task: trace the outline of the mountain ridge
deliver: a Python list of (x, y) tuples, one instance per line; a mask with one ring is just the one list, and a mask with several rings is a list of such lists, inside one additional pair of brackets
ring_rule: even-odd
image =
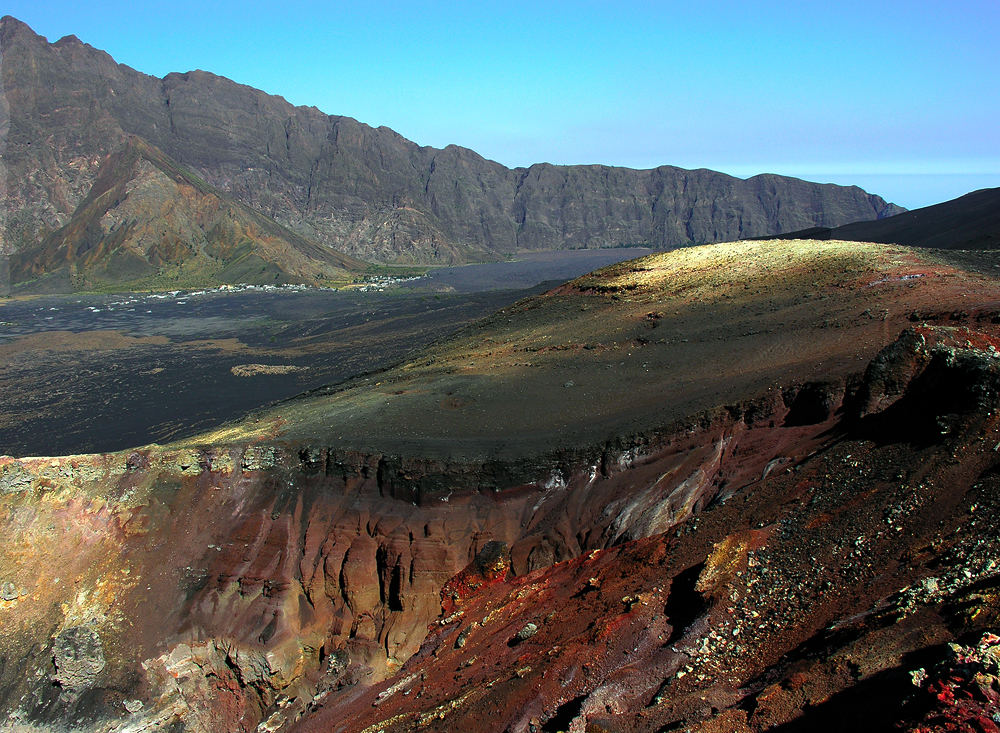
[[(810, 226), (832, 226), (896, 213), (900, 208), (858, 188), (819, 184), (768, 174), (745, 180), (703, 169), (687, 170), (666, 166), (642, 170), (600, 165), (560, 166), (545, 163), (511, 169), (455, 144), (441, 149), (415, 144), (387, 127), (372, 127), (345, 116), (327, 115), (314, 107), (295, 107), (282, 98), (204, 71), (173, 72), (159, 79), (117, 63), (106, 53), (68, 36), (52, 45), (9, 15), (0, 22), (4, 85), (10, 108), (10, 128), (5, 155), (12, 183), (5, 201), (8, 211), (17, 212), (4, 235), (7, 253), (36, 242), (65, 223), (92, 183), (97, 160), (109, 154), (129, 135), (139, 136), (226, 193), (301, 235), (360, 258), (386, 261), (453, 263), (502, 259), (523, 251), (643, 244), (658, 248), (767, 235)], [(37, 150), (42, 139), (49, 150)]]

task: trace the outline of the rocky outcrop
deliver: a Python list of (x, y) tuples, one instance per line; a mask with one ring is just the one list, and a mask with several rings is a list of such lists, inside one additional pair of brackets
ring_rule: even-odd
[(308, 238), (364, 259), (448, 262), (498, 258), (526, 250), (642, 245), (662, 248), (764, 235), (816, 226), (831, 226), (890, 215), (901, 209), (857, 188), (815, 184), (769, 174), (744, 180), (706, 170), (684, 170), (668, 166), (643, 171), (603, 166), (557, 166), (542, 164), (512, 170), (455, 145), (440, 149), (418, 146), (385, 127), (373, 128), (347, 117), (329, 116), (314, 108), (293, 107), (282, 99), (202, 71), (153, 78), (134, 71), (71, 36), (50, 44), (9, 15), (1, 21), (2, 81), (11, 117), (4, 155), (10, 184), (2, 203), (8, 213), (3, 252), (25, 249), (65, 225), (92, 186), (101, 164), (130, 134), (142, 138), (236, 199)]
[(60, 688), (76, 693), (93, 687), (98, 683), (100, 673), (104, 670), (106, 663), (100, 638), (96, 631), (87, 626), (74, 626), (66, 629), (59, 633), (53, 643), (53, 659), (56, 671), (53, 680)]

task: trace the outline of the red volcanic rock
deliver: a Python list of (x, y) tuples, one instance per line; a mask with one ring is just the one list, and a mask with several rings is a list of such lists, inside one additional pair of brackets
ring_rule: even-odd
[(446, 615), (451, 614), (467, 602), (469, 598), (485, 587), (505, 580), (510, 572), (509, 549), (505, 543), (495, 541), (487, 542), (477, 554), (473, 562), (445, 584), (441, 591), (442, 612)]
[[(761, 400), (708, 413), (692, 423), (562, 456), (554, 464), (544, 459), (498, 467), (413, 460), (261, 445), (176, 451), (151, 450), (67, 459), (6, 459), (2, 467), (8, 519), (17, 515), (20, 529), (4, 538), (4, 557), (23, 557), (22, 545), (43, 548), (9, 581), (19, 596), (8, 602), (26, 624), (0, 632), (0, 648), (22, 655), (19, 665), (45, 667), (53, 652), (22, 639), (57, 636), (66, 617), (89, 627), (115, 655), (90, 684), (91, 697), (74, 697), (1, 669), (2, 687), (18, 697), (41, 695), (23, 714), (34, 720), (57, 721), (79, 714), (114, 717), (124, 703), (143, 702), (140, 718), (165, 724), (182, 718), (198, 729), (251, 730), (261, 719), (291, 720), (317, 698), (340, 698), (394, 673), (416, 651), (442, 609), (459, 614), (513, 576), (665, 530), (823, 445), (832, 421), (779, 428), (790, 410), (777, 392)], [(504, 644), (534, 623), (537, 634), (521, 634), (524, 651), (545, 636), (545, 620), (531, 618), (504, 632)], [(489, 488), (498, 480), (490, 471), (537, 478), (500, 491)], [(430, 489), (402, 493), (402, 474), (415, 486), (453, 485), (447, 495)], [(642, 596), (623, 592), (612, 605), (624, 613)], [(593, 572), (583, 579), (599, 578), (598, 591), (615, 587)], [(106, 690), (129, 690), (129, 700), (118, 699)], [(69, 559), (58, 549), (68, 542), (75, 548)], [(617, 634), (614, 623), (600, 633)]]
[[(721, 495), (670, 531), (617, 543), (527, 574), (498, 577), (457, 598), (395, 677), (361, 691), (329, 696), (294, 729), (304, 731), (505, 731), (724, 731), (804, 731), (887, 730), (903, 720), (914, 664), (932, 656), (959, 630), (974, 630), (994, 621), (1000, 589), (1000, 499), (996, 445), (1000, 443), (1000, 366), (991, 352), (968, 347), (977, 341), (948, 328), (910, 333), (884, 352), (851, 393), (820, 449), (759, 474), (739, 490)], [(966, 725), (926, 730), (987, 730), (994, 684), (970, 667), (962, 674), (979, 692), (965, 692), (948, 669), (925, 688), (939, 702), (934, 725)], [(812, 441), (809, 432), (770, 419), (757, 440), (795, 434)], [(477, 572), (469, 567), (448, 587), (465, 588)], [(899, 439), (883, 427), (910, 425)], [(894, 392), (892, 401), (870, 401), (869, 396)], [(942, 384), (952, 385), (944, 400), (935, 396)], [(976, 661), (993, 652), (989, 644), (977, 651)], [(642, 473), (641, 459), (622, 473)], [(990, 342), (995, 331), (976, 337)]]
[[(25, 718), (52, 722), (79, 714), (117, 716), (124, 702), (144, 704), (139, 716), (148, 721), (188, 720), (198, 730), (220, 723), (231, 730), (250, 730), (262, 719), (291, 720), (314, 702), (353, 695), (395, 671), (419, 649), (428, 627), (443, 611), (470, 619), (467, 609), (515, 576), (669, 529), (712, 504), (723, 501), (826, 444), (833, 416), (820, 423), (783, 426), (791, 410), (779, 392), (759, 400), (717, 410), (675, 427), (559, 457), (497, 466), (427, 461), (259, 445), (176, 451), (151, 450), (67, 459), (5, 459), (0, 478), (9, 499), (5, 517), (18, 516), (21, 529), (2, 540), (4, 557), (22, 557), (21, 543), (43, 549), (8, 580), (20, 595), (9, 603), (26, 625), (0, 631), (0, 645), (24, 667), (50, 664), (51, 650), (22, 641), (58, 635), (66, 613), (75, 625), (87, 624), (115, 654), (90, 686), (94, 690), (130, 690), (127, 701), (105, 692), (75, 699), (13, 673), (14, 665), (0, 671), (0, 684), (13, 696), (42, 696), (24, 711)], [(518, 645), (525, 653), (547, 635), (546, 619), (532, 617), (503, 632), (504, 645), (533, 623), (537, 631)], [(597, 597), (616, 589), (602, 574), (589, 571), (575, 590)], [(624, 590), (611, 603), (620, 617), (642, 605), (643, 594)], [(607, 619), (589, 633), (616, 636), (621, 622)], [(493, 490), (499, 474), (523, 478), (509, 489)], [(449, 641), (476, 645), (476, 626)], [(839, 402), (844, 385), (836, 384), (823, 393)], [(59, 549), (68, 542), (75, 548), (68, 561)], [(403, 491), (405, 473), (410, 486), (428, 487), (415, 492)], [(77, 595), (72, 587), (102, 589)], [(446, 494), (433, 489), (439, 484), (454, 487)]]
[(910, 703), (911, 708), (924, 708), (925, 712), (914, 722), (901, 723), (898, 729), (916, 733), (997, 733), (1000, 728), (1000, 638), (994, 633), (986, 633), (976, 645), (964, 646), (952, 643), (948, 645), (947, 652), (929, 673), (922, 667), (911, 672), (913, 682), (921, 691)]

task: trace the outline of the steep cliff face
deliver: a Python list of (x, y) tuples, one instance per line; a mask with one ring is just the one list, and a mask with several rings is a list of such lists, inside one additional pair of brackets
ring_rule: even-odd
[[(0, 633), (0, 701), (13, 721), (59, 729), (100, 729), (114, 722), (138, 731), (183, 720), (186, 730), (253, 730), (263, 718), (287, 723), (334, 690), (360, 689), (393, 673), (416, 652), (440, 610), (462, 606), (470, 593), (511, 573), (520, 576), (586, 553), (666, 531), (714, 502), (737, 493), (780, 464), (801, 459), (824, 443), (833, 413), (822, 409), (813, 423), (780, 428), (790, 409), (779, 396), (702, 416), (700, 429), (672, 429), (643, 436), (637, 443), (600, 446), (561, 457), (475, 464), (336, 452), (318, 447), (256, 444), (48, 459), (4, 459), (0, 466), (1, 516), (9, 530), (0, 541), (4, 567), (3, 629)], [(843, 384), (825, 386), (834, 404), (841, 399)], [(479, 572), (458, 574), (472, 562)]]
[(103, 158), (119, 147), (126, 135), (138, 136), (254, 209), (321, 243), (366, 259), (451, 262), (502, 257), (518, 251), (645, 244), (659, 248), (733, 239), (883, 217), (902, 210), (858, 188), (814, 184), (779, 176), (759, 176), (745, 181), (707, 170), (688, 171), (668, 166), (642, 171), (602, 166), (554, 166), (545, 164), (511, 170), (463, 148), (422, 148), (385, 127), (373, 128), (346, 117), (328, 116), (314, 108), (293, 107), (281, 99), (202, 71), (168, 75), (161, 80), (138, 73), (71, 36), (51, 45), (9, 15), (0, 22), (2, 78), (11, 123), (3, 158), (8, 170), (6, 252), (24, 248), (64, 225), (88, 192)]

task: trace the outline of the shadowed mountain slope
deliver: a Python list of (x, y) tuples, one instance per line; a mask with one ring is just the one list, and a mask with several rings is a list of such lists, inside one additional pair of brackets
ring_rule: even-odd
[(985, 250), (1000, 249), (1000, 187), (972, 192), (953, 200), (903, 213), (876, 221), (861, 221), (834, 228), (820, 227), (781, 235), (786, 238), (831, 239), (902, 244), (908, 246), (947, 249), (970, 249)]
[(131, 134), (142, 138), (236, 199), (321, 244), (364, 258), (403, 262), (493, 260), (528, 250), (639, 245), (661, 248), (765, 235), (813, 226), (829, 226), (890, 215), (901, 209), (855, 187), (813, 184), (787, 177), (764, 175), (745, 180), (706, 170), (685, 170), (668, 166), (642, 171), (597, 165), (561, 166), (542, 164), (512, 170), (455, 145), (440, 149), (418, 146), (385, 127), (373, 128), (346, 117), (327, 115), (314, 108), (294, 107), (281, 99), (200, 70), (154, 78), (114, 62), (112, 58), (70, 36), (51, 44), (9, 15), (0, 22), (2, 78), (10, 121), (4, 156), (10, 182), (3, 203), (9, 213), (3, 248), (8, 252), (30, 246), (67, 223), (92, 186), (101, 162)]
[(92, 188), (65, 225), (47, 236), (38, 246), (25, 248), (11, 256), (11, 278), (19, 290), (91, 290), (96, 289), (198, 287), (222, 283), (331, 285), (350, 280), (351, 272), (364, 269), (367, 264), (309, 241), (232, 199), (181, 167), (140, 139), (131, 137), (123, 148), (104, 159)]

